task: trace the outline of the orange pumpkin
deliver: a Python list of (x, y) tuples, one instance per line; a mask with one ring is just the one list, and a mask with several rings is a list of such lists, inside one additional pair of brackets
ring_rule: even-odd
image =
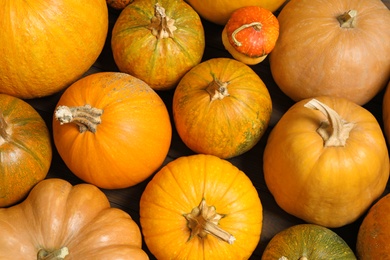
[(56, 93), (65, 88), (82, 76), (96, 61), (104, 46), (108, 30), (108, 13), (106, 0), (91, 0), (87, 1), (71, 0), (40, 1), (30, 0), (26, 1), (14, 0), (5, 0), (0, 11), (0, 27), (1, 31), (0, 38), (1, 45), (0, 66), (0, 93), (4, 93), (25, 99), (46, 96)]
[(212, 1), (194, 0), (186, 0), (203, 18), (214, 23), (221, 25), (225, 25), (233, 12), (238, 9), (245, 6), (260, 6), (272, 12), (274, 12), (284, 4), (287, 0), (239, 0), (235, 1), (227, 0), (216, 0)]
[(43, 119), (34, 108), (24, 101), (18, 98), (4, 94), (0, 94), (0, 151), (1, 159), (0, 170), (0, 207), (4, 207), (12, 205), (25, 198), (34, 185), (45, 178), (49, 170), (51, 164), (52, 154), (51, 138), (47, 127)]
[(389, 146), (390, 144), (390, 80), (385, 91), (385, 93), (383, 97), (382, 109), (383, 119), (383, 124), (384, 128), (383, 130), (387, 139)]
[(198, 14), (186, 3), (182, 0), (162, 0), (157, 2), (152, 0), (134, 0), (131, 5), (124, 9), (116, 21), (112, 33), (111, 43), (114, 60), (120, 71), (128, 73), (144, 81), (151, 87), (156, 90), (166, 90), (174, 88), (184, 74), (201, 61), (205, 46), (205, 37), (202, 23)]
[(319, 97), (312, 100), (306, 99), (296, 103), (284, 114), (270, 133), (264, 152), (263, 170), (266, 184), (279, 206), (287, 212), (308, 222), (328, 227), (339, 227), (357, 220), (384, 191), (389, 177), (389, 157), (385, 139), (380, 126), (376, 119), (369, 111), (347, 99), (332, 97)]
[(224, 46), (234, 58), (242, 62), (250, 65), (254, 65), (262, 62), (273, 49), (277, 40), (279, 33), (279, 24), (275, 15), (270, 11), (264, 8), (257, 6), (245, 6), (234, 11), (230, 17), (222, 32), (222, 41)]
[(38, 183), (31, 191), (28, 197), (21, 203), (9, 208), (0, 208), (0, 259), (35, 259), (39, 260), (56, 259), (79, 259), (90, 260), (125, 259), (147, 260), (149, 256), (141, 249), (142, 239), (139, 227), (126, 212), (116, 208), (111, 208), (108, 199), (97, 187), (90, 184), (80, 184), (73, 186), (65, 180), (57, 179), (47, 179)]
[(284, 7), (278, 16), (280, 31), (279, 37), (274, 49), (269, 56), (270, 66), (273, 78), (282, 91), (291, 98), (296, 101), (323, 95), (328, 95), (347, 98), (356, 103), (362, 105), (370, 100), (385, 87), (390, 77), (390, 12), (381, 0), (291, 0)]
[(360, 226), (357, 237), (357, 243), (356, 245), (357, 255), (360, 260), (383, 259), (388, 259), (390, 252), (390, 246), (389, 242), (390, 236), (390, 214), (389, 216), (390, 208), (390, 193), (384, 196), (371, 207)]
[(230, 158), (244, 153), (252, 148), (260, 139), (266, 130), (272, 113), (272, 102), (267, 88), (259, 76), (249, 67), (243, 63), (230, 58), (215, 58), (206, 61), (196, 66), (183, 77), (175, 90), (173, 98), (173, 115), (175, 126), (181, 139), (193, 152), (216, 155), (221, 158)]
[(57, 105), (53, 121), (53, 134), (54, 142), (61, 157), (71, 171), (82, 180), (100, 187), (109, 189), (118, 188), (123, 188), (135, 185), (144, 180), (160, 167), (164, 161), (170, 146), (172, 130), (169, 116), (166, 106), (158, 95), (144, 82), (128, 74), (116, 72), (100, 72), (81, 79), (70, 86), (62, 95)]
[(198, 154), (185, 157), (181, 157), (170, 162), (159, 171), (147, 185), (141, 197), (140, 204), (140, 223), (145, 242), (151, 252), (159, 259), (186, 259), (190, 260), (211, 259), (248, 259), (256, 247), (259, 241), (262, 227), (262, 206), (256, 190), (249, 178), (244, 173), (227, 161), (211, 155)]

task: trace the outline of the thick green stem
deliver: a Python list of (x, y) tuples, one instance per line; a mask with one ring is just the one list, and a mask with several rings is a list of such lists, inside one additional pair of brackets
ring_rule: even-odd
[(69, 251), (67, 247), (63, 247), (57, 250), (49, 251), (48, 251), (44, 249), (40, 249), (38, 252), (37, 256), (37, 260), (63, 260), (69, 253)]

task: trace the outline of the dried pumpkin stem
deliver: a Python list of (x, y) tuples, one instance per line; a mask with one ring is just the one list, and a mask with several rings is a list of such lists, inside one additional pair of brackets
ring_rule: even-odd
[(357, 15), (357, 11), (355, 10), (350, 10), (337, 17), (338, 22), (339, 21), (341, 29), (342, 28), (354, 28), (355, 26), (355, 18)]
[(206, 90), (210, 95), (211, 102), (217, 99), (221, 100), (229, 95), (227, 87), (229, 84), (229, 82), (223, 82), (221, 81), (213, 75), (213, 81), (207, 86)]
[(67, 247), (63, 247), (57, 250), (49, 251), (48, 251), (44, 249), (40, 249), (37, 254), (37, 260), (60, 260), (65, 259), (65, 258), (69, 253), (69, 251)]
[(327, 118), (327, 121), (321, 122), (320, 126), (317, 130), (318, 134), (322, 137), (324, 141), (324, 145), (327, 147), (332, 146), (345, 146), (346, 142), (349, 137), (350, 132), (354, 126), (354, 124), (346, 121), (341, 118), (339, 114), (328, 106), (319, 101), (314, 98), (304, 105), (304, 106), (308, 108), (321, 111)]
[(0, 144), (1, 144), (10, 140), (10, 135), (7, 130), (8, 129), (7, 124), (5, 121), (3, 116), (1, 114), (0, 117)]
[(153, 35), (157, 37), (157, 39), (161, 39), (166, 38), (173, 37), (173, 32), (178, 28), (174, 26), (175, 20), (170, 18), (171, 17), (166, 16), (165, 9), (157, 3), (155, 5), (155, 12), (154, 16), (151, 20), (151, 25), (147, 28), (151, 30)]
[(229, 233), (218, 226), (219, 220), (225, 216), (217, 213), (215, 207), (207, 205), (205, 199), (202, 200), (198, 207), (196, 207), (189, 213), (184, 215), (187, 221), (189, 229), (191, 230), (191, 234), (189, 238), (190, 239), (196, 236), (203, 238), (208, 234), (210, 234), (230, 244), (233, 244), (235, 240), (235, 237)]
[(242, 43), (237, 40), (236, 38), (236, 34), (245, 29), (251, 27), (253, 27), (255, 30), (260, 31), (262, 27), (262, 24), (259, 22), (251, 22), (253, 23), (245, 24), (244, 24), (233, 31), (232, 36), (233, 41), (236, 46), (242, 46)]
[(97, 129), (97, 125), (101, 123), (101, 116), (103, 113), (102, 109), (95, 108), (87, 105), (76, 107), (58, 106), (55, 112), (55, 118), (59, 121), (61, 125), (68, 123), (74, 123), (78, 125), (80, 133), (82, 133), (88, 130), (93, 133), (95, 133)]

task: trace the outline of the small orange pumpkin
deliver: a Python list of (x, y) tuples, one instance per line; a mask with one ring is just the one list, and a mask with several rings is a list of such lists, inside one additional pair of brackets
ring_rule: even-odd
[(170, 146), (172, 130), (169, 115), (165, 104), (155, 91), (144, 82), (128, 74), (116, 72), (100, 72), (81, 79), (70, 86), (62, 95), (57, 105), (53, 120), (53, 138), (59, 154), (70, 170), (77, 176), (83, 180), (99, 187), (108, 189), (129, 187), (139, 183), (148, 177), (161, 166), (165, 159)]
[(277, 40), (279, 33), (279, 24), (275, 15), (270, 11), (264, 8), (257, 6), (245, 6), (234, 11), (230, 17), (222, 32), (222, 41), (224, 46), (233, 57), (238, 60), (247, 64), (252, 65), (262, 62), (273, 49)]

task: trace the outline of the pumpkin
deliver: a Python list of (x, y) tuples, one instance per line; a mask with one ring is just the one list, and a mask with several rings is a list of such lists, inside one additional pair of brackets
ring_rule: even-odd
[(390, 146), (390, 80), (384, 92), (382, 107), (383, 127), (383, 129), (384, 133), (387, 138), (388, 143)]
[(328, 96), (302, 100), (294, 104), (280, 119), (270, 133), (264, 152), (263, 171), (266, 184), (279, 206), (287, 212), (308, 222), (332, 228), (344, 226), (357, 220), (384, 191), (389, 177), (389, 157), (385, 139), (379, 124), (376, 119), (369, 111), (347, 99)]
[(295, 101), (323, 95), (328, 95), (347, 98), (356, 103), (362, 105), (369, 101), (384, 88), (390, 78), (390, 26), (390, 12), (381, 0), (291, 0), (284, 7), (278, 16), (280, 31), (278, 40), (269, 58), (272, 75), (276, 83), (285, 94)]
[(222, 41), (224, 46), (233, 57), (238, 60), (249, 65), (254, 65), (262, 62), (273, 49), (279, 34), (279, 25), (276, 16), (270, 11), (264, 8), (257, 6), (245, 6), (234, 11), (230, 17), (222, 32)]
[(390, 235), (389, 225), (390, 219), (389, 213), (390, 209), (390, 194), (386, 194), (371, 207), (366, 215), (363, 220), (358, 231), (356, 249), (358, 258), (362, 260), (379, 259), (388, 259), (390, 252), (390, 247), (389, 243)]
[(287, 228), (279, 232), (270, 240), (265, 249), (262, 256), (261, 260), (272, 260), (277, 259), (281, 260), (306, 259), (329, 259), (352, 260), (357, 260), (352, 250), (344, 240), (335, 232), (325, 227), (313, 224), (299, 224)]
[(176, 129), (182, 141), (193, 151), (197, 153), (211, 154), (225, 159), (241, 155), (256, 145), (268, 127), (272, 111), (272, 102), (267, 88), (259, 76), (248, 66), (241, 62), (228, 58), (214, 58), (203, 62), (192, 69), (183, 77), (174, 92), (173, 101), (173, 116)]
[(203, 26), (199, 16), (189, 5), (182, 0), (162, 0), (157, 2), (152, 0), (135, 0), (121, 12), (115, 23), (112, 33), (111, 44), (114, 60), (120, 71), (130, 74), (144, 81), (151, 87), (156, 90), (166, 90), (173, 89), (185, 73), (201, 61), (205, 47), (205, 39)]
[(96, 61), (104, 46), (108, 30), (108, 13), (106, 0), (94, 0), (83, 2), (76, 0), (35, 1), (5, 0), (0, 12), (0, 26), (1, 30), (0, 39), (1, 44), (0, 67), (0, 92), (25, 99), (47, 96), (58, 92), (64, 89), (83, 75)]
[(51, 164), (52, 154), (51, 138), (47, 127), (44, 121), (38, 112), (30, 105), (21, 99), (5, 94), (0, 94), (0, 146), (1, 162), (0, 166), (1, 170), (0, 179), (0, 207), (6, 207), (15, 204), (25, 198), (34, 185), (45, 178), (49, 170)]
[(177, 158), (166, 165), (149, 181), (140, 199), (140, 223), (145, 242), (148, 248), (157, 259), (186, 259), (190, 260), (211, 259), (248, 259), (256, 247), (260, 239), (262, 224), (262, 205), (256, 189), (247, 175), (229, 162), (212, 155), (197, 154)]
[(69, 169), (78, 177), (86, 182), (90, 183), (102, 188), (111, 189), (125, 188), (139, 183), (146, 179), (160, 167), (164, 161), (170, 146), (172, 131), (170, 119), (166, 106), (157, 93), (144, 82), (128, 74), (117, 72), (100, 72), (88, 76), (79, 80), (66, 89), (59, 100), (53, 116), (53, 134), (54, 142), (59, 154)]
[(260, 6), (272, 12), (274, 12), (282, 6), (287, 0), (241, 0), (237, 1), (225, 0), (205, 1), (201, 0), (186, 0), (200, 15), (200, 16), (209, 21), (221, 25), (225, 25), (234, 11), (242, 7), (249, 6)]
[(106, 0), (108, 6), (118, 10), (122, 10), (123, 9), (133, 1), (134, 0)]
[(42, 180), (33, 188), (26, 199), (21, 203), (8, 208), (0, 208), (0, 227), (2, 234), (0, 238), (0, 259), (35, 259), (39, 260), (50, 259), (83, 259), (87, 260), (126, 259), (148, 259), (147, 255), (142, 249), (142, 239), (139, 227), (129, 214), (117, 208), (112, 208), (105, 194), (93, 185), (84, 183), (73, 186), (65, 180), (55, 178)]

